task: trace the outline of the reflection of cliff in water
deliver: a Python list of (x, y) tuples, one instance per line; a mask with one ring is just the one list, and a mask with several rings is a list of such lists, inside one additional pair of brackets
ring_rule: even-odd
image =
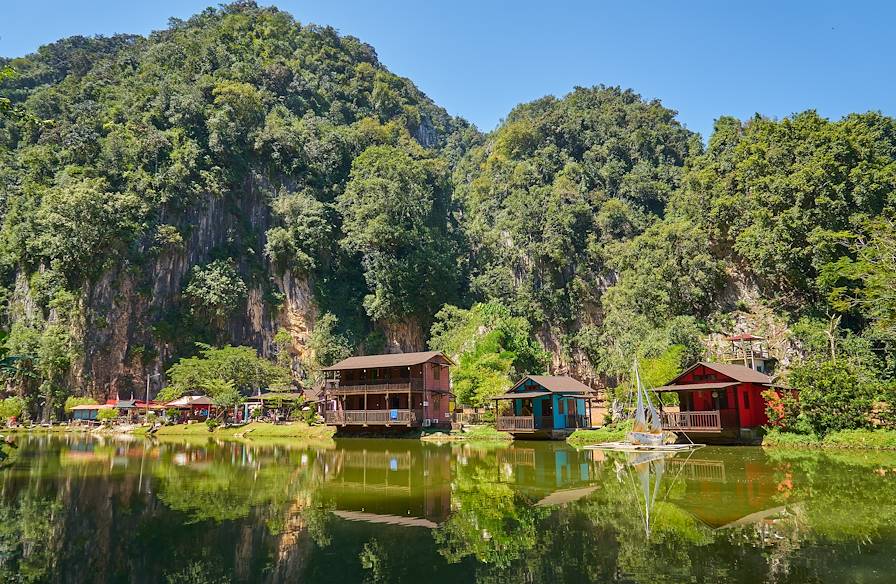
[[(82, 581), (85, 573), (97, 581), (141, 583), (165, 581), (304, 582), (594, 582), (819, 582), (878, 582), (896, 570), (896, 455), (883, 453), (766, 452), (755, 448), (710, 448), (655, 460), (632, 459), (620, 453), (572, 449), (563, 444), (518, 442), (511, 445), (436, 445), (396, 440), (349, 440), (313, 447), (288, 442), (259, 445), (204, 440), (147, 443), (100, 437), (23, 437), (16, 462), (0, 474), (0, 581)], [(650, 504), (649, 536), (641, 508)]]

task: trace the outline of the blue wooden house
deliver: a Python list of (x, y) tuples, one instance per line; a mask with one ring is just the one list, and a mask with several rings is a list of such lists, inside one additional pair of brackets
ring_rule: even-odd
[(528, 375), (515, 384), (508, 392), (495, 398), (496, 416), (496, 426), (498, 430), (507, 432), (518, 438), (539, 438), (562, 439), (578, 428), (588, 428), (592, 426), (590, 417), (591, 403), (597, 396), (591, 388), (569, 376)]

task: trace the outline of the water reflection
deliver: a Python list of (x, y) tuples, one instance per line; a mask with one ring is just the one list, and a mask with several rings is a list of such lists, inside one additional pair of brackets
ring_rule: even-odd
[(252, 444), (207, 441), (147, 442), (110, 437), (34, 436), (23, 440), (13, 464), (0, 474), (0, 580), (23, 582), (65, 581), (190, 582), (398, 582), (424, 579), (434, 582), (684, 582), (888, 582), (896, 569), (896, 455), (880, 453), (765, 452), (754, 448), (719, 448), (658, 456), (572, 449), (559, 443), (518, 443), (511, 446), (442, 446), (402, 440), (350, 440), (300, 447), (287, 443)]

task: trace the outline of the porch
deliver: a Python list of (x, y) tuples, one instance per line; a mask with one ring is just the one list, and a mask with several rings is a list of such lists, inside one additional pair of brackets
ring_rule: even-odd
[(413, 426), (420, 422), (423, 418), (423, 410), (401, 409), (373, 409), (371, 410), (333, 410), (324, 412), (325, 424), (330, 425), (359, 425), (363, 426), (376, 425), (384, 426), (399, 425)]
[(727, 410), (685, 411), (673, 412), (661, 412), (663, 430), (675, 432), (683, 431), (719, 433), (726, 428), (737, 427), (737, 410), (730, 409)]
[[(554, 415), (546, 416), (522, 415), (524, 416), (496, 416), (496, 430), (514, 433), (535, 432), (541, 430), (555, 430)], [(587, 415), (577, 414), (566, 414), (560, 416), (562, 419), (559, 429), (567, 429), (571, 430), (581, 428), (586, 428), (591, 427), (587, 419)]]

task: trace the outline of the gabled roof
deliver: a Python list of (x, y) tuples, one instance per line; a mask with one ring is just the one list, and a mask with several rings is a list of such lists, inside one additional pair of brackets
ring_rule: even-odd
[(361, 369), (395, 367), (419, 365), (433, 360), (442, 361), (447, 364), (454, 364), (444, 353), (438, 351), (419, 352), (373, 355), (350, 357), (330, 366), (320, 369), (324, 371), (351, 370)]
[(195, 405), (213, 405), (213, 400), (206, 396), (183, 396), (183, 397), (176, 399), (165, 404), (166, 407), (185, 407)]
[(706, 362), (701, 361), (691, 366), (666, 385), (672, 385), (679, 381), (682, 377), (689, 373), (699, 366), (703, 366), (741, 383), (754, 383), (768, 385), (774, 383), (771, 377), (747, 367), (741, 365)]
[(722, 389), (737, 385), (737, 381), (730, 382), (726, 382), (715, 382), (699, 383), (675, 385), (669, 385), (653, 388), (653, 391), (658, 392), (665, 392), (687, 390), (705, 390)]
[(581, 393), (588, 394), (593, 393), (592, 389), (586, 385), (568, 376), (528, 375), (515, 384), (509, 393), (511, 393), (523, 386), (528, 379), (550, 392), (557, 393)]

